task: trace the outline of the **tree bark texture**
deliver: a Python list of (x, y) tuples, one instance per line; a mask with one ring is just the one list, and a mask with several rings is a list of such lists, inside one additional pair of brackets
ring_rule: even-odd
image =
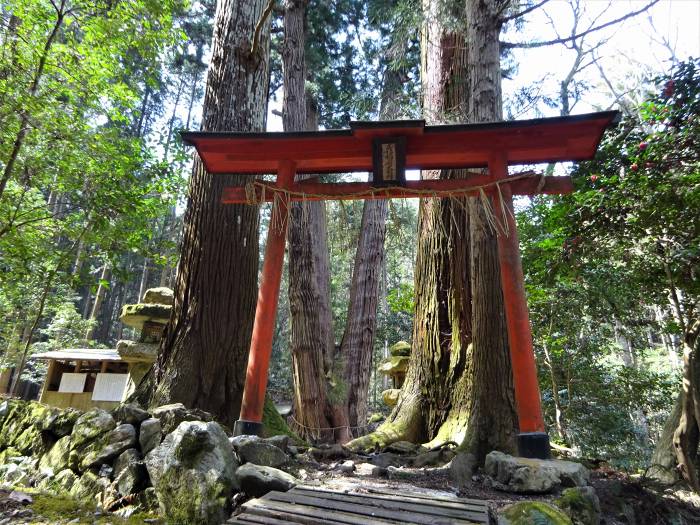
[[(161, 345), (159, 357), (154, 369), (151, 405), (176, 402), (208, 411), (230, 426), (239, 414), (257, 294), (258, 250), (258, 208), (247, 205), (222, 206), (219, 201), (223, 186), (242, 185), (248, 178), (234, 175), (208, 175), (199, 159), (195, 157), (184, 221), (183, 239), (176, 283), (174, 308)], [(202, 131), (261, 131), (265, 130), (269, 75), (269, 21), (265, 21), (256, 53), (251, 53), (251, 39), (267, 2), (263, 0), (220, 0), (217, 6), (210, 64), (203, 107)]]
[(673, 436), (673, 445), (681, 475), (695, 492), (700, 493), (700, 483), (698, 474), (697, 453), (700, 440), (700, 380), (700, 361), (698, 357), (698, 349), (700, 345), (700, 321), (698, 321), (685, 333), (683, 383), (681, 393), (680, 414), (679, 421)]
[[(325, 206), (322, 202), (292, 203), (289, 224), (289, 291), (291, 336), (290, 347), (292, 358), (294, 389), (294, 410), (295, 428), (299, 434), (308, 439), (332, 439), (333, 433), (325, 430), (332, 425), (328, 402), (327, 368), (330, 364), (328, 357), (333, 351), (332, 313), (330, 307), (330, 283)], [(312, 129), (316, 127), (310, 120), (307, 110), (305, 46), (306, 42), (306, 0), (285, 0), (284, 5), (284, 38), (282, 51), (283, 67), (283, 125), (285, 131), (296, 131)]]
[[(405, 383), (394, 411), (376, 433), (353, 442), (354, 449), (383, 444), (400, 439), (429, 440), (431, 445), (452, 441), (473, 452), (482, 460), (491, 449), (514, 451), (517, 424), (495, 234), (487, 224), (482, 203), (475, 199), (422, 200), (419, 215), (419, 234), (415, 280), (415, 309), (412, 352)], [(466, 35), (451, 32), (445, 26), (446, 17), (460, 15), (449, 10), (448, 1), (424, 0), (424, 25), (421, 37), (424, 116), (429, 123), (496, 121), (502, 119), (498, 36), (501, 24), (497, 16), (504, 2), (468, 0), (463, 15), (467, 24)], [(423, 178), (454, 178), (465, 176), (458, 169), (424, 173)]]

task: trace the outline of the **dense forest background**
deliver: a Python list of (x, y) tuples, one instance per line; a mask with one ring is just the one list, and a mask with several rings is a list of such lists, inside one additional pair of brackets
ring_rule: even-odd
[[(700, 163), (698, 142), (700, 119), (700, 62), (675, 50), (673, 37), (657, 30), (653, 20), (665, 2), (618, 4), (567, 0), (533, 29), (531, 17), (547, 14), (547, 2), (508, 3), (500, 50), (505, 119), (563, 115), (596, 109), (620, 108), (623, 122), (606, 134), (597, 161), (577, 165), (533, 167), (545, 173), (571, 172), (577, 189), (573, 195), (518, 200), (516, 207), (546, 421), (556, 445), (633, 470), (648, 468), (658, 444), (671, 439), (681, 413), (677, 400), (700, 297)], [(134, 337), (119, 321), (121, 305), (137, 302), (148, 287), (174, 286), (192, 153), (179, 140), (181, 129), (199, 129), (216, 7), (216, 1), (0, 0), (0, 346), (2, 367), (14, 367), (30, 380), (42, 378), (42, 365), (29, 359), (37, 351), (84, 346), (112, 347), (118, 339)], [(418, 0), (311, 0), (306, 3), (306, 76), (302, 85), (310, 128), (346, 128), (351, 120), (427, 118), (421, 84), (420, 28), (427, 10)], [(410, 201), (389, 201), (385, 208), (367, 210), (363, 201), (329, 202), (318, 216), (327, 230), (328, 311), (333, 346), (342, 347), (352, 336), (350, 317), (374, 326), (365, 378), (357, 379), (367, 394), (350, 420), (354, 438), (368, 431), (371, 413), (390, 414), (380, 395), (390, 385), (376, 370), (394, 342), (412, 339), (415, 304), (414, 275), (418, 245), (418, 205)], [(301, 276), (284, 271), (269, 388), (273, 400), (294, 405), (301, 383), (295, 371), (292, 312), (299, 312)], [(281, 130), (282, 94), (289, 48), (283, 37), (290, 1), (271, 9), (267, 127)], [(630, 30), (629, 21), (636, 20), (664, 58), (658, 61), (627, 57), (611, 62), (613, 35)], [(355, 279), (360, 249), (374, 255), (374, 308), (366, 320), (348, 305), (362, 279)], [(561, 48), (566, 72), (546, 71), (532, 81), (532, 71), (547, 69), (531, 54), (542, 48)], [(293, 413), (312, 438), (321, 438), (330, 421), (308, 420), (297, 405)], [(449, 31), (460, 31), (461, 20), (447, 7), (439, 13)], [(260, 207), (259, 245), (264, 246), (270, 209)], [(362, 237), (369, 219), (381, 225), (371, 239)], [(334, 375), (355, 381), (330, 363)], [(299, 250), (316, 248), (298, 240)]]

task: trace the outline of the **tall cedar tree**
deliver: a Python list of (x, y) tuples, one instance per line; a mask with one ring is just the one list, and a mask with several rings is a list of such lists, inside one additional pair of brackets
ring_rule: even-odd
[[(291, 331), (290, 345), (292, 358), (294, 386), (294, 414), (298, 432), (306, 438), (313, 439), (323, 437), (321, 430), (330, 427), (330, 419), (326, 373), (330, 365), (333, 348), (332, 314), (330, 306), (330, 276), (325, 205), (321, 202), (292, 203), (289, 224), (289, 292)], [(307, 0), (286, 0), (284, 4), (284, 38), (282, 50), (283, 72), (283, 123), (285, 132), (315, 129), (316, 125), (313, 110), (307, 111), (305, 43), (306, 45), (306, 14)]]
[[(419, 234), (415, 281), (415, 312), (412, 353), (405, 383), (397, 405), (388, 419), (375, 433), (350, 443), (352, 448), (365, 448), (400, 440), (441, 442), (454, 441), (472, 450), (481, 459), (492, 449), (514, 451), (517, 423), (501, 291), (495, 233), (486, 225), (480, 201), (426, 200), (421, 203), (419, 215)], [(502, 118), (501, 107), (499, 34), (503, 1), (469, 0), (461, 13), (450, 10), (451, 2), (423, 0), (424, 20), (422, 31), (422, 71), (424, 114), (429, 123), (496, 121)], [(423, 178), (453, 178), (464, 176), (464, 171), (447, 170), (440, 172), (423, 172)], [(459, 15), (464, 17), (467, 26), (460, 32), (447, 22)]]
[[(178, 402), (210, 412), (224, 423), (231, 424), (238, 418), (243, 389), (257, 293), (258, 251), (258, 208), (246, 205), (222, 206), (219, 201), (223, 186), (243, 184), (247, 179), (234, 175), (208, 175), (200, 161), (195, 158), (185, 215), (182, 247), (175, 290), (175, 303), (155, 368), (151, 404)], [(267, 2), (263, 0), (220, 0), (216, 11), (211, 60), (208, 73), (201, 129), (205, 131), (259, 132), (265, 130), (269, 75), (269, 22), (264, 20), (263, 12)]]

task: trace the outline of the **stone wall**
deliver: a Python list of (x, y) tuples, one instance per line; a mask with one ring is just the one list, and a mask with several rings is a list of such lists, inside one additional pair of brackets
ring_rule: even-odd
[(121, 405), (111, 412), (99, 409), (83, 412), (73, 409), (60, 409), (33, 402), (8, 400), (0, 404), (0, 482), (14, 486), (26, 486), (57, 494), (67, 494), (77, 499), (94, 501), (106, 511), (118, 511), (123, 517), (138, 511), (157, 512), (170, 523), (219, 523), (229, 517), (232, 497), (242, 491), (249, 495), (294, 486), (295, 478), (277, 468), (288, 464), (288, 439), (281, 436), (267, 440), (255, 437), (230, 438), (227, 431), (203, 411), (186, 409), (182, 404), (166, 405), (147, 411), (135, 405)]

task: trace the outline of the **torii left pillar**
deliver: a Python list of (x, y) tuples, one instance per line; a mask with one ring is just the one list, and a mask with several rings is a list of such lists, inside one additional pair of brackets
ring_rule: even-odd
[[(262, 431), (262, 419), (268, 375), (268, 371), (272, 348), (274, 328), (280, 287), (288, 225), (289, 197), (281, 191), (278, 198), (274, 199), (269, 226), (264, 260), (249, 354), (245, 385), (239, 419), (234, 426), (234, 435), (260, 435)], [(285, 190), (293, 185), (297, 165), (290, 161), (281, 161), (278, 167), (276, 186)]]

